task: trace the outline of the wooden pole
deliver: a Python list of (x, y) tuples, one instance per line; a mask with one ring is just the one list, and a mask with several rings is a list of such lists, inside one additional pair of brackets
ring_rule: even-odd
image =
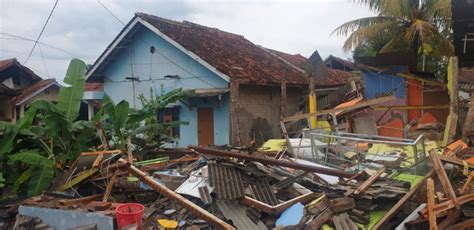
[(436, 215), (435, 211), (434, 213), (435, 198), (435, 194), (434, 181), (432, 178), (428, 178), (427, 183), (427, 207), (428, 211), (429, 227), (430, 230), (437, 230)]

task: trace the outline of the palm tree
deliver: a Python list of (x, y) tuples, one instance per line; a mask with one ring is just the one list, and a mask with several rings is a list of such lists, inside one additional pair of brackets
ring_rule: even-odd
[(451, 17), (450, 0), (350, 0), (367, 6), (379, 14), (376, 16), (362, 18), (347, 22), (336, 28), (332, 33), (348, 37), (344, 44), (343, 49), (346, 51), (376, 43), (378, 44), (382, 43), (378, 52), (388, 52), (406, 50), (412, 51), (416, 54), (429, 55), (436, 57), (450, 56), (455, 52), (450, 38), (451, 28)]

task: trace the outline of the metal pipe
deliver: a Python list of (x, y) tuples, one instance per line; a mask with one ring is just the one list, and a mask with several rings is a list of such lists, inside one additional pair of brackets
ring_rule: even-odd
[(265, 164), (280, 166), (285, 167), (302, 170), (308, 172), (318, 173), (341, 177), (349, 178), (356, 174), (351, 173), (340, 170), (329, 168), (319, 167), (280, 160), (276, 160), (271, 158), (266, 158), (258, 156), (245, 154), (241, 154), (207, 147), (202, 147), (191, 145), (187, 147), (192, 149), (199, 153), (212, 155), (216, 156), (237, 158), (246, 160), (259, 162)]
[(414, 141), (412, 139), (400, 138), (394, 137), (382, 136), (370, 135), (366, 134), (352, 133), (340, 132), (336, 132), (335, 135), (342, 136), (351, 136), (364, 137), (371, 138), (384, 139), (389, 140), (402, 141), (406, 141), (410, 142)]
[(341, 139), (355, 141), (362, 141), (372, 143), (388, 144), (401, 145), (412, 145), (416, 144), (412, 142), (411, 143), (403, 142), (391, 141), (375, 140), (358, 138), (346, 137), (342, 136), (338, 136), (323, 134), (317, 133), (313, 133), (309, 135), (311, 135), (323, 137)]
[(132, 165), (128, 164), (128, 162), (123, 159), (120, 159), (119, 162), (123, 163), (127, 163), (128, 171), (135, 176), (159, 193), (164, 196), (170, 199), (175, 201), (188, 210), (197, 216), (209, 222), (210, 224), (219, 229), (225, 229), (234, 230), (235, 228), (193, 203), (184, 197), (173, 191), (158, 183), (151, 177), (147, 175), (142, 171)]

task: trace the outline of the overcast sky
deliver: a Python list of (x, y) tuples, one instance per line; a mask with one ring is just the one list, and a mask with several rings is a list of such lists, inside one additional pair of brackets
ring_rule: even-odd
[[(298, 53), (308, 57), (316, 48), (324, 59), (331, 54), (343, 57), (349, 57), (351, 53), (344, 53), (341, 48), (345, 37), (329, 36), (335, 27), (350, 20), (374, 14), (363, 6), (356, 5), (348, 0), (279, 1), (230, 1), (203, 1), (121, 0), (117, 1), (103, 0), (101, 2), (123, 22), (128, 22), (136, 12), (142, 12), (180, 21), (185, 20), (242, 35), (255, 44), (293, 54)], [(102, 7), (97, 0), (60, 0), (32, 56), (25, 64), (43, 78), (55, 78), (62, 81), (69, 61), (73, 56), (81, 59), (92, 64), (124, 26)], [(0, 0), (0, 59), (16, 57), (22, 64), (33, 46), (33, 42), (21, 38), (35, 40), (56, 0)]]

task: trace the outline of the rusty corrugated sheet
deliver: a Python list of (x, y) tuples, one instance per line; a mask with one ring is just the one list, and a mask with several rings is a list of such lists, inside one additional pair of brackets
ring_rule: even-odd
[(212, 204), (212, 198), (210, 194), (209, 190), (207, 186), (202, 186), (198, 188), (201, 199), (204, 203), (205, 204)]
[(221, 200), (216, 202), (217, 206), (224, 216), (226, 218), (232, 221), (237, 229), (256, 230), (266, 230), (267, 228), (262, 222), (260, 219), (256, 225), (253, 220), (248, 217), (246, 213), (247, 207), (241, 204), (236, 201), (223, 201)]
[(353, 91), (352, 87), (353, 86), (349, 83), (345, 85), (340, 87), (336, 90), (330, 92), (329, 94), (322, 98), (318, 100), (317, 104), (317, 108), (318, 110), (322, 110), (332, 108), (344, 102), (346, 98), (346, 95)]
[(208, 163), (209, 169), (209, 181), (211, 186), (216, 188), (215, 193), (216, 191), (218, 199), (229, 200), (239, 198), (245, 196), (244, 190), (244, 186), (242, 181), (242, 177), (240, 171), (228, 166), (221, 165), (211, 161)]
[(311, 77), (313, 77), (317, 79), (322, 79), (328, 76), (330, 74), (329, 73), (325, 65), (318, 52), (316, 51), (315, 51), (308, 60), (304, 68), (307, 74)]
[(268, 182), (269, 181), (264, 180), (263, 181), (259, 181), (252, 184), (250, 184), (250, 187), (255, 199), (256, 199), (272, 206), (279, 204), (279, 202), (272, 190)]

